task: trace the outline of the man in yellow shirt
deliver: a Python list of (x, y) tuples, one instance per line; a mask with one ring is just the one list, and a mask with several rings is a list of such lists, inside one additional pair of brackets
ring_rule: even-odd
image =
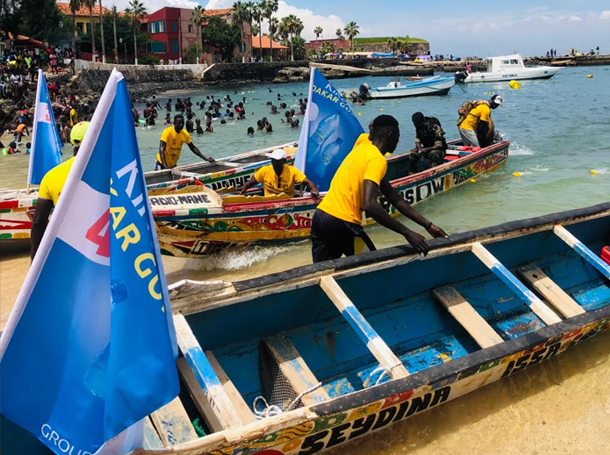
[(312, 196), (316, 198), (319, 196), (319, 192), (315, 184), (300, 171), (294, 167), (286, 165), (287, 155), (283, 149), (276, 149), (269, 155), (272, 164), (259, 168), (242, 189), (240, 194), (245, 194), (247, 190), (259, 183), (263, 183), (264, 195), (269, 196), (284, 193), (291, 198), (294, 197), (295, 189), (295, 183), (303, 183), (310, 188)]
[(192, 142), (190, 135), (184, 128), (184, 116), (179, 114), (174, 117), (174, 125), (167, 128), (163, 131), (160, 141), (159, 150), (156, 159), (155, 170), (166, 169), (170, 169), (176, 166), (181, 154), (183, 144), (186, 143), (192, 152), (200, 158), (209, 162), (214, 163), (215, 161), (213, 157), (206, 158), (196, 146)]
[(423, 236), (409, 229), (391, 216), (381, 205), (377, 199), (380, 190), (390, 203), (402, 214), (426, 229), (434, 237), (447, 237), (444, 231), (429, 221), (409, 205), (391, 185), (386, 177), (387, 165), (384, 155), (395, 151), (400, 135), (399, 126), (394, 116), (382, 115), (373, 120), (369, 127), (370, 135), (362, 134), (352, 150), (344, 160), (334, 176), (329, 190), (314, 214), (311, 231), (313, 263), (339, 258), (343, 255), (350, 256), (355, 252), (354, 243), (355, 237), (360, 237), (372, 251), (376, 249), (362, 228), (362, 212), (364, 211), (380, 224), (400, 234), (420, 253), (427, 254), (428, 247)]
[(78, 122), (78, 115), (74, 107), (71, 107), (70, 111), (69, 112), (70, 127), (74, 127)]
[(73, 127), (71, 131), (70, 139), (75, 148), (73, 157), (51, 169), (43, 178), (40, 185), (36, 207), (32, 223), (31, 234), (31, 258), (33, 259), (36, 253), (45, 232), (49, 217), (53, 208), (57, 203), (77, 154), (89, 126), (89, 122), (80, 122)]
[(478, 102), (478, 105), (471, 109), (462, 121), (458, 123), (458, 130), (463, 142), (464, 146), (485, 147), (489, 145), (493, 142), (493, 123), (491, 119), (491, 110), (495, 109), (501, 105), (503, 100), (500, 95), (494, 95), (489, 102)]

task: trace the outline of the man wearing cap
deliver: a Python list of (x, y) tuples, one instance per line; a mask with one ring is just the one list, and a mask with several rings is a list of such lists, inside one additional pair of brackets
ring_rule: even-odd
[(315, 184), (300, 171), (293, 166), (286, 166), (287, 155), (283, 149), (275, 149), (269, 156), (272, 164), (259, 168), (256, 172), (241, 190), (240, 194), (245, 194), (247, 190), (259, 183), (263, 184), (264, 196), (278, 195), (283, 193), (292, 198), (295, 192), (295, 183), (303, 183), (310, 189), (312, 196), (316, 198), (319, 196), (319, 192)]
[(360, 237), (371, 251), (375, 249), (372, 242), (364, 232), (362, 225), (362, 211), (385, 227), (403, 236), (420, 253), (427, 254), (428, 247), (423, 236), (409, 229), (399, 221), (391, 217), (377, 199), (380, 191), (393, 206), (402, 214), (426, 229), (434, 237), (447, 237), (444, 231), (413, 209), (390, 184), (386, 176), (387, 164), (384, 154), (395, 152), (400, 136), (399, 125), (394, 117), (387, 115), (380, 115), (369, 126), (370, 134), (361, 134), (352, 150), (343, 161), (332, 180), (330, 189), (314, 213), (311, 232), (313, 263), (339, 258), (343, 255), (350, 256), (355, 254), (354, 242), (356, 237)]
[(89, 126), (89, 122), (79, 122), (71, 129), (70, 140), (74, 147), (74, 156), (48, 171), (43, 178), (40, 185), (36, 207), (32, 223), (31, 234), (31, 258), (33, 260), (44, 234), (52, 208), (56, 205), (67, 179), (75, 158)]
[(155, 165), (155, 170), (170, 169), (176, 166), (181, 154), (183, 144), (186, 143), (192, 152), (200, 158), (209, 162), (214, 163), (215, 161), (213, 157), (206, 158), (202, 153), (192, 142), (190, 135), (184, 128), (185, 121), (183, 115), (179, 114), (174, 117), (174, 125), (169, 127), (164, 130), (161, 136), (160, 143)]
[(495, 109), (501, 105), (503, 101), (501, 95), (493, 95), (489, 102), (481, 101), (472, 103), (477, 105), (470, 110), (463, 120), (458, 125), (459, 133), (465, 146), (482, 147), (486, 147), (493, 142), (493, 122), (491, 119), (491, 110)]

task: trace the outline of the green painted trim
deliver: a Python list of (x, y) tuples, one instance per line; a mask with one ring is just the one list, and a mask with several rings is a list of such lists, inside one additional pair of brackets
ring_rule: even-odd
[(12, 234), (0, 234), (0, 239), (10, 239), (12, 238)]

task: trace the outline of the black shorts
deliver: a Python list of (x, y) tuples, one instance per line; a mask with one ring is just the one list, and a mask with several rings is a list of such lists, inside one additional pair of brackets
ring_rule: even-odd
[(337, 259), (344, 255), (351, 256), (355, 254), (355, 248), (354, 241), (356, 237), (360, 237), (371, 251), (375, 250), (374, 245), (361, 226), (356, 224), (345, 221), (328, 214), (320, 209), (316, 209), (313, 218), (311, 232), (313, 262), (315, 263), (333, 259)]

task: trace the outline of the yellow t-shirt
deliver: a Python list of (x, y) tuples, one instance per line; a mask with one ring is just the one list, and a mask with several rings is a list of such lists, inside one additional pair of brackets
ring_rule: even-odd
[[(182, 147), (184, 143), (191, 144), (191, 138), (188, 132), (184, 128), (178, 134), (175, 130), (174, 126), (170, 126), (163, 131), (160, 140), (166, 143), (165, 156), (167, 166), (172, 167), (176, 165), (181, 155)], [(160, 154), (157, 154), (157, 161), (162, 164)]]
[(284, 193), (290, 197), (294, 197), (295, 187), (295, 183), (302, 183), (306, 178), (305, 174), (304, 174), (293, 166), (284, 165), (282, 172), (279, 179), (272, 165), (268, 165), (258, 169), (254, 175), (256, 181), (263, 184), (264, 192), (265, 196), (274, 195)]
[(364, 180), (369, 180), (379, 185), (387, 171), (387, 164), (386, 160), (377, 147), (370, 142), (367, 134), (362, 134), (351, 151), (344, 160), (333, 177), (329, 191), (317, 208), (329, 214), (345, 221), (360, 225), (362, 221), (363, 190)]
[(65, 184), (74, 161), (74, 156), (66, 161), (56, 166), (46, 173), (41, 182), (39, 192), (39, 197), (42, 198), (52, 200), (54, 205), (56, 205)]
[(78, 115), (75, 109), (71, 109), (69, 113), (70, 122), (70, 126), (72, 126), (72, 127), (78, 123)]
[(484, 104), (480, 104), (471, 110), (465, 119), (459, 126), (461, 128), (467, 130), (476, 130), (478, 125), (478, 121), (484, 121), (489, 122), (491, 113), (489, 105)]

